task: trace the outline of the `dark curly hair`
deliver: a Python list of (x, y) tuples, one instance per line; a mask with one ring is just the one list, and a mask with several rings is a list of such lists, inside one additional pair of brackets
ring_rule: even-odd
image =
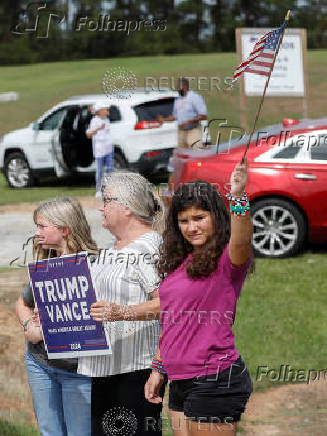
[(173, 197), (168, 213), (165, 231), (163, 233), (163, 242), (160, 249), (160, 257), (158, 263), (158, 271), (161, 278), (164, 279), (165, 275), (172, 272), (180, 266), (189, 253), (193, 252), (193, 246), (183, 236), (179, 228), (178, 219), (178, 213), (184, 211), (188, 208), (193, 206), (203, 210), (211, 212), (213, 223), (213, 236), (207, 241), (199, 252), (193, 253), (192, 261), (188, 263), (186, 270), (189, 277), (194, 278), (208, 277), (217, 267), (217, 262), (230, 238), (230, 217), (222, 197), (210, 183), (201, 180), (183, 184), (176, 192)]

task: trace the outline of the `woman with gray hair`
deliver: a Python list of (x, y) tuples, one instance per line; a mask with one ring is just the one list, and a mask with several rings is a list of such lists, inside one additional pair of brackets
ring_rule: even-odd
[(161, 405), (148, 403), (144, 397), (144, 385), (151, 372), (151, 365), (159, 337), (159, 324), (155, 319), (159, 313), (159, 301), (157, 288), (159, 283), (156, 267), (161, 237), (157, 230), (162, 220), (163, 210), (153, 193), (150, 183), (139, 174), (128, 172), (115, 172), (105, 179), (103, 190), (103, 204), (100, 210), (103, 214), (103, 227), (108, 229), (116, 239), (105, 249), (101, 251), (97, 262), (93, 264), (93, 274), (98, 301), (91, 306), (91, 315), (95, 321), (103, 322), (111, 343), (112, 355), (84, 357), (79, 359), (78, 373), (92, 377), (92, 436), (109, 435), (129, 435), (144, 436), (161, 435), (160, 417)]

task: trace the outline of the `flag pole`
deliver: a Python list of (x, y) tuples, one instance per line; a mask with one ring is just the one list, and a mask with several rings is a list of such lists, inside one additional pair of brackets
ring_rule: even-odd
[(242, 163), (244, 162), (246, 155), (248, 149), (251, 142), (252, 137), (254, 133), (256, 126), (262, 107), (266, 92), (266, 91), (268, 87), (271, 75), (274, 68), (274, 65), (279, 52), (280, 46), (283, 38), (287, 23), (288, 23), (290, 16), (291, 12), (289, 9), (285, 17), (286, 24), (282, 32), (282, 34), (279, 40), (277, 48), (269, 74), (267, 79), (266, 82), (263, 93), (256, 115), (252, 130), (249, 137), (241, 162)]

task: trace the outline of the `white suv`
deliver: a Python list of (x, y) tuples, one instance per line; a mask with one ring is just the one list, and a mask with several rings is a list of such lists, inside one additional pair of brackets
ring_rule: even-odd
[(87, 95), (72, 97), (58, 104), (44, 114), (36, 121), (25, 128), (13, 131), (5, 135), (0, 142), (0, 166), (10, 186), (17, 188), (21, 188), (33, 185), (40, 176), (52, 174), (58, 177), (74, 174), (95, 172), (95, 164), (92, 152), (92, 141), (86, 137), (85, 132), (92, 116), (90, 109), (95, 102), (105, 102), (110, 108), (111, 135), (115, 152), (115, 168), (130, 168), (148, 176), (167, 168), (168, 162), (173, 150), (177, 145), (177, 122), (167, 122), (161, 126), (156, 120), (158, 113), (167, 116), (172, 113), (174, 100), (178, 94), (174, 91), (167, 90), (155, 92), (147, 92), (135, 90), (130, 98), (110, 100), (104, 95)]

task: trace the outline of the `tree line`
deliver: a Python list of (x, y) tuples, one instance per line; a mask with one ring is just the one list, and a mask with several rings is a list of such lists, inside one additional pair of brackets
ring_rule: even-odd
[(309, 48), (324, 48), (327, 44), (327, 6), (324, 1), (299, 0), (267, 0), (263, 1), (243, 0), (72, 0), (53, 0), (45, 2), (29, 2), (18, 0), (2, 0), (0, 7), (0, 60), (3, 65), (91, 58), (102, 58), (124, 56), (141, 56), (167, 54), (235, 51), (235, 27), (277, 27), (281, 24), (288, 9), (292, 9), (292, 16), (289, 27), (302, 27), (307, 29)]

